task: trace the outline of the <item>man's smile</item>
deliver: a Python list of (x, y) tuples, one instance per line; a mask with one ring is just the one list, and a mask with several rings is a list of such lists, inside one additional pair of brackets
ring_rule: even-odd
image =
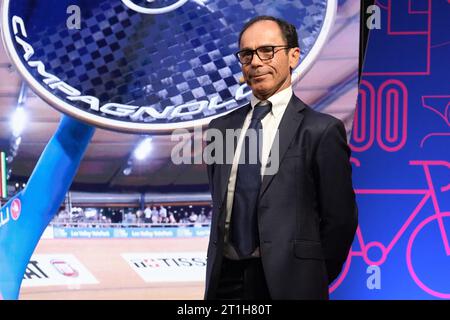
[(269, 75), (269, 73), (263, 73), (265, 74), (261, 74), (253, 75), (252, 74), (251, 79), (259, 81), (265, 79), (263, 78)]

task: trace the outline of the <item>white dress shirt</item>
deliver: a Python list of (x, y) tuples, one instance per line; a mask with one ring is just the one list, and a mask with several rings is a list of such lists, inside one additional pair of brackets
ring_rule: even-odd
[[(289, 87), (277, 93), (269, 98), (268, 99), (272, 104), (271, 112), (266, 115), (261, 121), (262, 125), (262, 130), (263, 142), (261, 154), (261, 179), (263, 178), (264, 172), (272, 145), (280, 123), (286, 108), (293, 94), (292, 87)], [(261, 101), (252, 95), (251, 98), (251, 110), (246, 116), (234, 155), (227, 191), (226, 214), (224, 255), (228, 258), (233, 259), (238, 259), (238, 256), (232, 245), (229, 242), (229, 229), (232, 211), (237, 172), (239, 159), (245, 134), (250, 124), (255, 105)], [(252, 256), (256, 257), (260, 256), (258, 247)]]

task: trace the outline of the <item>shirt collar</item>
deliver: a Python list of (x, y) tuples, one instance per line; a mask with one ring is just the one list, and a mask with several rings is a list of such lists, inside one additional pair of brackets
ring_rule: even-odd
[[(272, 107), (271, 112), (273, 116), (277, 117), (283, 113), (289, 102), (292, 96), (293, 92), (292, 87), (290, 86), (285, 89), (268, 98), (268, 100), (272, 103)], [(251, 104), (252, 110), (255, 106), (255, 105), (261, 101), (252, 94), (251, 97)]]

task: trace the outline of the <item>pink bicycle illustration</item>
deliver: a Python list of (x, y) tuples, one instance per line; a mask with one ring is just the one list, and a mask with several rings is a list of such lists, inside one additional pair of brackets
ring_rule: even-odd
[[(448, 236), (444, 226), (444, 218), (450, 217), (450, 212), (442, 212), (439, 206), (436, 190), (430, 171), (430, 167), (435, 166), (442, 166), (450, 169), (450, 162), (444, 161), (430, 161), (414, 160), (409, 162), (410, 165), (419, 166), (423, 167), (428, 188), (426, 189), (355, 189), (355, 194), (390, 195), (423, 195), (419, 203), (414, 209), (389, 243), (385, 245), (378, 241), (365, 242), (362, 231), (359, 225), (356, 232), (356, 239), (361, 250), (354, 250), (352, 246), (342, 272), (329, 289), (330, 293), (337, 289), (343, 282), (349, 271), (353, 257), (362, 257), (367, 265), (371, 265), (380, 266), (385, 262), (389, 254), (427, 202), (431, 201), (434, 213), (419, 223), (410, 236), (408, 240), (406, 252), (406, 262), (409, 273), (415, 283), (424, 291), (433, 296), (446, 299), (450, 299), (450, 285), (447, 292), (441, 292), (434, 289), (428, 284), (424, 280), (420, 279), (414, 267), (412, 259), (412, 250), (416, 239), (418, 235), (427, 225), (436, 221), (438, 225), (440, 236), (446, 256), (450, 257), (450, 248)], [(371, 259), (367, 253), (373, 248), (378, 248), (381, 252), (381, 256), (377, 259)], [(440, 188), (440, 192), (445, 192), (450, 190), (450, 183)], [(354, 163), (359, 166), (358, 160), (353, 159)]]

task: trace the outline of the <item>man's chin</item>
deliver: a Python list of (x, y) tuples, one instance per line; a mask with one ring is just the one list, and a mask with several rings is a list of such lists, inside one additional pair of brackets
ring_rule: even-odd
[(269, 81), (262, 81), (256, 82), (257, 81), (253, 82), (251, 87), (253, 91), (259, 92), (262, 93), (266, 93), (270, 91), (272, 87)]
[(270, 97), (273, 94), (269, 91), (257, 91), (253, 90), (253, 95), (257, 98), (261, 100), (264, 100)]

